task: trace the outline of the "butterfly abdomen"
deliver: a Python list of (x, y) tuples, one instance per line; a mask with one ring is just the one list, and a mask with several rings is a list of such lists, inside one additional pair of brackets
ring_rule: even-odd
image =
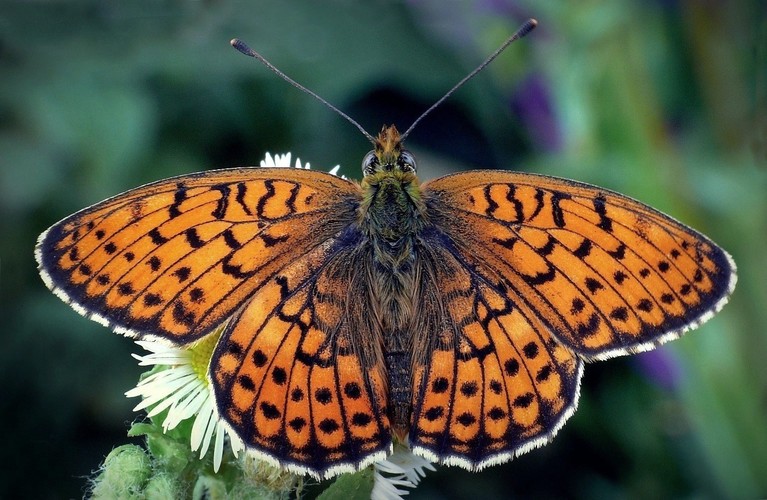
[[(409, 428), (412, 394), (411, 390), (412, 381), (411, 357), (409, 352), (403, 348), (386, 349), (385, 360), (389, 384), (389, 415), (394, 431), (402, 441)], [(405, 337), (401, 332), (393, 332), (389, 339)]]

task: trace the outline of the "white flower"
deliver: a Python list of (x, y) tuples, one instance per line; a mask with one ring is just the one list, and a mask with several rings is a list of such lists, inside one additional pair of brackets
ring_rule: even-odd
[(374, 487), (370, 497), (374, 500), (391, 500), (400, 499), (405, 495), (409, 494), (408, 490), (401, 488), (415, 488), (420, 481), (426, 475), (425, 469), (434, 471), (435, 467), (428, 460), (412, 454), (409, 449), (402, 447), (397, 447), (392, 455), (385, 460), (374, 464)]
[[(265, 168), (291, 168), (291, 153), (281, 154), (283, 155), (277, 154), (273, 156), (267, 152), (264, 159), (260, 163), (260, 167)], [(302, 167), (301, 159), (297, 158), (293, 168), (310, 170), (310, 163), (306, 162)], [(337, 165), (328, 172), (331, 174), (337, 176), (340, 169), (340, 165)], [(344, 178), (346, 177), (342, 176), (340, 177)]]
[(214, 457), (214, 470), (218, 472), (223, 456), (225, 434), (229, 436), (230, 445), (235, 456), (244, 448), (244, 444), (238, 436), (227, 429), (216, 412), (213, 395), (206, 377), (207, 367), (213, 347), (218, 339), (218, 335), (211, 335), (189, 348), (180, 348), (153, 341), (136, 341), (138, 345), (151, 353), (143, 355), (133, 355), (141, 366), (163, 365), (170, 368), (155, 373), (141, 380), (134, 389), (125, 393), (127, 397), (142, 397), (142, 401), (134, 408), (135, 412), (149, 407), (148, 417), (152, 417), (167, 409), (168, 412), (162, 424), (164, 433), (171, 430), (184, 420), (195, 417), (191, 435), (191, 451), (200, 450), (200, 458), (205, 457), (215, 432)]

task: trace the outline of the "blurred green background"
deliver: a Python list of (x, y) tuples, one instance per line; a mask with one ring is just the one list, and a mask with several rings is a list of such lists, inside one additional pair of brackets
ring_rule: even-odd
[(504, 465), (473, 474), (452, 467), (430, 474), (411, 498), (594, 497), (631, 498), (754, 498), (767, 496), (767, 88), (767, 7), (761, 0), (729, 2), (615, 0), (574, 2), (521, 0), (373, 2), (118, 1), (34, 2), (4, 0), (0, 5), (0, 314), (2, 319), (0, 497), (62, 498), (82, 496), (86, 479), (112, 447), (126, 442), (127, 423), (138, 417), (123, 393), (134, 385), (141, 371), (129, 354), (140, 348), (76, 314), (47, 290), (37, 275), (32, 251), (37, 235), (57, 220), (85, 206), (148, 181), (211, 168), (258, 164), (265, 152), (291, 152), (319, 169), (341, 164), (346, 176), (356, 177), (369, 144), (351, 125), (227, 45), (238, 35), (290, 75), (350, 114), (373, 134), (386, 122), (403, 129), (529, 17), (537, 17), (541, 27), (512, 48), (419, 125), (407, 143), (417, 156), (422, 180), (458, 169), (507, 168), (575, 178), (629, 194), (703, 231), (735, 256), (741, 278), (729, 305), (703, 328), (655, 352), (587, 366), (579, 410), (551, 444)]

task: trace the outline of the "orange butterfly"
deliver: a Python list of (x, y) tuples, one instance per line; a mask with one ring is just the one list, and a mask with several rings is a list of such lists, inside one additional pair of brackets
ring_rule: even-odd
[(413, 452), (430, 460), (474, 470), (503, 462), (549, 441), (575, 410), (584, 362), (651, 349), (701, 324), (723, 307), (736, 282), (733, 259), (708, 238), (648, 206), (614, 192), (569, 180), (518, 172), (476, 171), (454, 174), (421, 184), (416, 176), (416, 164), (395, 127), (384, 127), (363, 163), (364, 178), (360, 184), (322, 172), (292, 169), (252, 168), (218, 170), (166, 179), (123, 193), (65, 218), (40, 236), (36, 252), (42, 277), (49, 288), (78, 312), (131, 337), (161, 339), (183, 347), (223, 327), (208, 373), (219, 415), (254, 453), (293, 471), (325, 477), (360, 469), (391, 454), (393, 435), (408, 442)]

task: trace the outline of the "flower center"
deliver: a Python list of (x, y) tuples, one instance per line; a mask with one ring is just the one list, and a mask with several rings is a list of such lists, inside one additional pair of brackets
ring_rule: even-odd
[(223, 331), (225, 325), (222, 325), (210, 334), (195, 343), (189, 348), (190, 358), (190, 364), (192, 369), (199, 379), (207, 386), (208, 381), (207, 378), (208, 369), (212, 356), (214, 350)]

